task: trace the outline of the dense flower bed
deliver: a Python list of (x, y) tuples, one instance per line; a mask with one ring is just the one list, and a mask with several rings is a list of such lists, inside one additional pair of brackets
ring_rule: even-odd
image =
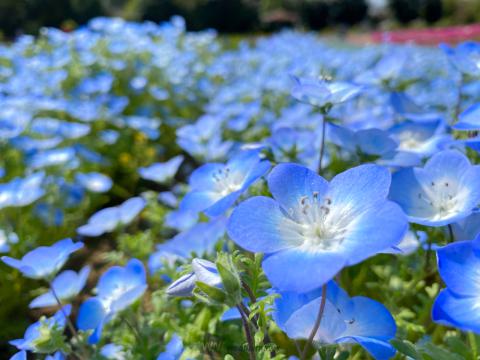
[(311, 34), (290, 32), (239, 42), (209, 32), (187, 33), (181, 17), (160, 25), (101, 18), (69, 34), (46, 28), (38, 38), (22, 36), (13, 44), (0, 46), (0, 135), (2, 142), (0, 201), (0, 250), (3, 254), (0, 272), (1, 336), (5, 343), (3, 354), (16, 352), (12, 359), (26, 359), (28, 353), (41, 359), (275, 359), (299, 358), (348, 359), (407, 357), (414, 359), (476, 359), (478, 354), (480, 261), (478, 249), (480, 181), (477, 132), (480, 128), (480, 46), (474, 43), (438, 48), (387, 45), (355, 47), (326, 43)]

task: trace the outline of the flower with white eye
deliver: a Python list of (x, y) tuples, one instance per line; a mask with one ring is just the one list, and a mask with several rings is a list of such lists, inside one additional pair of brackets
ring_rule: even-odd
[(431, 158), (423, 168), (409, 168), (401, 170), (393, 175), (389, 198), (400, 205), (408, 216), (410, 222), (431, 226), (442, 226), (456, 222), (470, 215), (480, 201), (480, 166), (472, 166), (466, 156), (457, 151), (449, 150), (438, 153)]
[(331, 279), (345, 266), (354, 265), (373, 255), (399, 243), (407, 229), (407, 221), (400, 207), (386, 199), (390, 184), (390, 174), (386, 168), (374, 165), (364, 165), (353, 168), (338, 175), (329, 182), (307, 168), (294, 164), (280, 164), (273, 169), (268, 179), (268, 185), (274, 199), (261, 196), (253, 197), (242, 203), (234, 210), (227, 226), (229, 236), (240, 246), (252, 252), (262, 252), (267, 255), (263, 263), (263, 269), (273, 286), (284, 291), (306, 292), (321, 286)]
[(208, 163), (202, 166), (193, 172), (189, 180), (191, 190), (184, 198), (181, 202), (180, 207), (182, 209), (199, 212), (203, 211), (210, 216), (218, 216), (225, 212), (247, 189), (251, 185), (268, 171), (270, 164), (268, 161), (261, 158), (259, 150), (247, 150), (238, 154), (225, 164), (215, 163)]

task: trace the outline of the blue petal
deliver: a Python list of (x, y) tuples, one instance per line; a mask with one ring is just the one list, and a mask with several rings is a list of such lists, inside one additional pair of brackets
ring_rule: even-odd
[(298, 233), (284, 229), (287, 223), (293, 221), (286, 217), (279, 206), (273, 199), (259, 196), (248, 199), (235, 208), (229, 220), (227, 227), (228, 234), (233, 241), (241, 247), (252, 252), (262, 252), (269, 253), (295, 246), (300, 244), (304, 241)]
[(289, 249), (278, 252), (267, 257), (263, 262), (262, 266), (267, 277), (273, 286), (283, 291), (294, 291), (302, 293), (313, 290), (321, 286), (333, 278), (344, 266), (346, 262), (345, 258), (340, 254), (332, 252), (306, 252), (295, 249)]
[(436, 322), (445, 325), (453, 326), (465, 331), (472, 331), (476, 333), (480, 333), (480, 313), (479, 309), (480, 299), (478, 296), (472, 297), (460, 297), (456, 296), (447, 289), (443, 289), (438, 295), (434, 303), (432, 311), (432, 319)]
[(458, 130), (471, 131), (475, 131), (480, 130), (480, 102), (471, 106), (460, 114), (458, 122), (452, 126), (453, 129)]
[(103, 321), (106, 315), (104, 307), (102, 303), (96, 298), (90, 298), (83, 303), (80, 307), (77, 319), (77, 325), (78, 329), (83, 331), (97, 328)]
[(437, 250), (438, 264), (438, 269), (440, 274), (450, 291), (458, 295), (472, 296), (476, 296), (480, 294), (480, 258), (478, 252), (474, 251), (472, 240), (463, 242), (457, 242), (443, 247)]
[(269, 189), (273, 196), (285, 210), (301, 211), (300, 208), (302, 199), (306, 197), (312, 200), (314, 193), (318, 193), (320, 200), (326, 192), (328, 187), (328, 182), (317, 174), (306, 167), (295, 164), (286, 163), (277, 165), (271, 172), (268, 178), (268, 183)]
[(366, 349), (369, 354), (376, 360), (387, 360), (393, 357), (396, 353), (396, 349), (389, 343), (385, 341), (379, 340), (372, 338), (357, 336), (353, 336), (342, 338), (340, 342), (345, 342), (349, 343), (353, 341), (356, 342)]

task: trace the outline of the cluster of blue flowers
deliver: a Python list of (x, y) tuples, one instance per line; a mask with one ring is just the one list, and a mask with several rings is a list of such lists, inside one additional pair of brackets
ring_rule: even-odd
[[(175, 17), (169, 23), (131, 23), (118, 19), (99, 18), (70, 33), (45, 28), (39, 37), (21, 36), (12, 44), (0, 45), (0, 136), (4, 155), (0, 162), (0, 251), (2, 255), (0, 297), (23, 292), (39, 321), (27, 327), (23, 338), (9, 341), (18, 351), (11, 359), (26, 359), (28, 353), (40, 354), (42, 359), (169, 359), (220, 358), (279, 359), (320, 357), (324, 359), (370, 356), (379, 360), (392, 358), (398, 352), (415, 359), (435, 359), (451, 350), (436, 344), (444, 326), (469, 333), (472, 350), (480, 333), (480, 214), (480, 155), (480, 44), (471, 42), (452, 47), (424, 48), (413, 46), (339, 46), (322, 42), (313, 34), (285, 32), (232, 46), (211, 31), (187, 33), (183, 19)], [(237, 350), (197, 346), (208, 334), (227, 344), (230, 333), (235, 331)], [(412, 291), (414, 300), (396, 299), (388, 291)], [(418, 325), (414, 312), (428, 312)], [(32, 291), (32, 282), (46, 287)], [(437, 269), (431, 259), (437, 254)]]

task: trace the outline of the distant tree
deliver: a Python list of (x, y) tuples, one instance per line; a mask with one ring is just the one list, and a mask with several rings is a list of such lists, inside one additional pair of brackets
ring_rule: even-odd
[(324, 28), (328, 25), (329, 21), (329, 16), (330, 6), (325, 1), (319, 0), (307, 0), (302, 4), (300, 12), (303, 23), (309, 28), (313, 30), (319, 30)]
[(423, 17), (426, 21), (428, 23), (434, 23), (441, 19), (443, 15), (443, 7), (442, 0), (424, 0), (423, 11)]
[(330, 22), (333, 24), (339, 24), (353, 25), (358, 23), (364, 20), (368, 13), (368, 6), (365, 0), (337, 0), (331, 2), (330, 11)]
[(419, 17), (421, 8), (421, 1), (417, 0), (390, 0), (389, 4), (392, 11), (396, 20), (403, 24), (406, 24)]

